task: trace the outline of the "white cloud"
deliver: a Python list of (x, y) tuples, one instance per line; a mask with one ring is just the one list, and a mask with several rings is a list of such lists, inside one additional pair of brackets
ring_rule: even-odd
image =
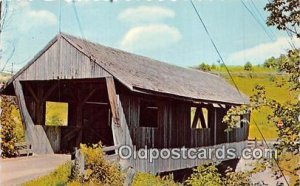
[(149, 22), (147, 23), (151, 22), (151, 23), (163, 20), (167, 18), (172, 18), (175, 16), (175, 12), (172, 10), (167, 8), (156, 6), (138, 6), (140, 7), (133, 8), (129, 8), (119, 14), (118, 18), (119, 20), (128, 22), (133, 23), (139, 23), (144, 22), (142, 23)]
[(38, 27), (47, 27), (52, 26), (57, 24), (57, 16), (53, 13), (47, 10), (42, 9), (36, 10), (32, 9), (31, 6), (30, 2), (25, 0), (23, 1), (17, 1), (17, 3), (13, 4), (12, 3), (12, 8), (19, 12), (21, 12), (20, 13), (16, 15), (15, 19), (20, 21), (19, 22), (17, 28), (21, 31), (27, 31), (31, 29), (33, 27), (37, 28)]
[[(292, 48), (289, 44), (289, 38), (287, 37), (282, 37), (275, 40), (277, 41), (266, 43), (260, 44), (251, 48), (236, 52), (230, 55), (227, 60), (229, 64), (241, 64), (241, 62), (245, 62), (248, 61), (252, 62), (256, 64), (263, 63), (265, 59), (266, 59), (272, 56), (277, 57), (281, 55), (286, 53), (288, 49)], [(300, 47), (300, 40), (296, 38), (293, 38), (293, 41), (296, 46), (296, 47)]]
[(181, 34), (177, 28), (176, 27), (172, 27), (165, 24), (151, 24), (153, 25), (141, 26), (133, 27), (126, 33), (121, 42), (121, 47), (124, 49), (138, 51), (136, 50), (141, 50), (145, 49), (148, 50), (166, 47), (171, 45), (177, 42), (181, 39)]
[(33, 27), (38, 27), (42, 26), (44, 27), (53, 26), (57, 24), (57, 19), (56, 15), (49, 11), (45, 10), (29, 10), (25, 12), (24, 15), (26, 18), (27, 19), (23, 19), (22, 23), (19, 25), (19, 29), (23, 31), (27, 31)]

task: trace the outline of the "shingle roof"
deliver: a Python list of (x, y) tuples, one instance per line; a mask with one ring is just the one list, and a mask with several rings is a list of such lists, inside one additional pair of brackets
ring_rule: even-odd
[(61, 36), (70, 41), (74, 45), (79, 48), (89, 56), (92, 56), (96, 62), (110, 73), (117, 79), (128, 87), (133, 90), (146, 90), (178, 96), (200, 100), (205, 100), (215, 102), (220, 102), (238, 104), (248, 104), (249, 100), (247, 96), (239, 92), (222, 78), (216, 75), (205, 72), (199, 70), (183, 68), (138, 55), (137, 55), (120, 50), (94, 43), (66, 34), (61, 34)]

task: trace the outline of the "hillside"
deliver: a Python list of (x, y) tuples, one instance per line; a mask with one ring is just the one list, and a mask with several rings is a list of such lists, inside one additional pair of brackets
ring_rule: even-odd
[[(244, 93), (249, 96), (253, 95), (253, 88), (257, 85), (263, 85), (266, 90), (266, 95), (267, 97), (278, 101), (282, 103), (288, 100), (292, 100), (294, 95), (290, 95), (288, 89), (289, 89), (287, 80), (286, 76), (277, 72), (273, 69), (264, 68), (255, 66), (252, 71), (245, 71), (242, 66), (234, 66), (232, 67), (228, 67), (230, 72), (240, 91)], [(267, 118), (268, 114), (270, 114), (270, 110), (264, 107), (260, 112), (254, 111), (252, 112), (250, 124), (250, 134), (249, 138), (253, 138), (262, 139), (262, 138), (254, 122), (255, 120), (259, 127), (259, 128), (263, 133), (265, 138), (270, 139), (275, 139), (277, 136), (276, 127), (274, 123), (269, 122)], [(229, 83), (233, 84), (233, 83), (224, 67), (218, 67), (211, 72), (217, 74), (225, 78)]]

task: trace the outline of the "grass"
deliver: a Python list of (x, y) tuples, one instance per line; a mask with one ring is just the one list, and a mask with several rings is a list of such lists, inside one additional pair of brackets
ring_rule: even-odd
[[(252, 71), (245, 71), (242, 66), (229, 66), (229, 70), (232, 75), (233, 79), (240, 91), (249, 96), (253, 96), (253, 90), (257, 84), (264, 86), (266, 90), (266, 94), (267, 98), (273, 99), (281, 103), (283, 103), (289, 100), (293, 102), (295, 94), (290, 94), (286, 76), (278, 73), (274, 69), (270, 69), (261, 67), (254, 66)], [(271, 123), (267, 118), (268, 115), (271, 114), (271, 110), (267, 108), (263, 108), (259, 111), (253, 111), (251, 115), (250, 127), (250, 131), (249, 138), (253, 138), (262, 139), (258, 129), (255, 124), (254, 121), (258, 124), (259, 129), (263, 132), (264, 137), (267, 139), (277, 139), (277, 128), (274, 123)], [(227, 79), (229, 83), (233, 84), (233, 83), (229, 76), (224, 67), (218, 67), (220, 68), (211, 72), (218, 74), (222, 76)]]
[(23, 186), (60, 186), (67, 185), (68, 181), (69, 181), (69, 177), (71, 173), (71, 162), (69, 162), (60, 166), (55, 170), (51, 173), (45, 176), (43, 176), (23, 184)]
[[(295, 155), (291, 153), (285, 153), (280, 157), (279, 164), (280, 168), (283, 170), (283, 174), (287, 176), (288, 176), (290, 185), (296, 185), (297, 178), (298, 180), (300, 175), (300, 170), (298, 170), (294, 171), (299, 167), (300, 157), (299, 155)], [(278, 168), (276, 167), (273, 168), (276, 170), (278, 170)]]

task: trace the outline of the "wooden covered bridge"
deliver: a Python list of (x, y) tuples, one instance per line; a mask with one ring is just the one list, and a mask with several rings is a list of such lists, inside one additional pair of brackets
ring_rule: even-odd
[[(183, 68), (94, 43), (72, 36), (60, 33), (49, 42), (45, 48), (41, 51), (25, 66), (8, 81), (2, 90), (1, 94), (13, 95), (17, 97), (26, 134), (26, 141), (31, 144), (34, 152), (38, 154), (53, 153), (67, 153), (82, 143), (92, 144), (101, 141), (104, 146), (136, 145), (136, 151), (145, 146), (149, 149), (154, 148), (169, 148), (216, 147), (222, 144), (239, 149), (243, 148), (248, 135), (248, 124), (241, 125), (229, 132), (225, 132), (226, 126), (221, 120), (231, 106), (249, 103), (248, 98), (242, 95), (224, 80), (216, 75), (196, 70)], [(192, 167), (204, 162), (203, 160), (169, 159), (165, 160), (159, 159), (150, 164), (147, 160), (131, 160), (123, 160), (123, 165), (130, 166), (137, 170), (156, 173)], [(46, 123), (46, 115), (50, 103), (64, 103), (66, 121), (60, 126)], [(241, 119), (249, 119), (249, 114), (238, 117)]]

